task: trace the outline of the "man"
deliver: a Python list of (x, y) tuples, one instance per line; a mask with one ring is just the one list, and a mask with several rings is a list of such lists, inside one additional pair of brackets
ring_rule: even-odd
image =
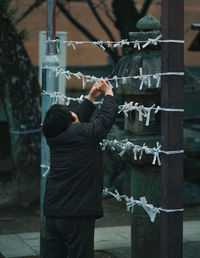
[[(94, 84), (89, 94), (79, 107), (76, 113), (70, 112), (65, 105), (53, 105), (47, 112), (43, 125), (43, 131), (50, 149), (50, 172), (47, 178), (44, 203), (44, 215), (46, 216), (45, 237), (47, 258), (94, 258), (94, 233), (95, 219), (99, 218), (103, 216), (102, 201), (102, 196), (103, 180), (101, 168), (101, 160), (99, 148), (100, 141), (105, 138), (112, 126), (117, 115), (118, 107), (111, 88), (104, 80), (100, 80)], [(98, 115), (93, 121), (89, 121), (95, 108), (94, 103), (95, 99), (103, 93), (105, 95), (104, 100)]]

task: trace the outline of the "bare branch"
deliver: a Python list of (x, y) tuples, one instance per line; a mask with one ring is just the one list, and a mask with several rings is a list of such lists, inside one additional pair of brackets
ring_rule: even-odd
[[(91, 32), (89, 32), (87, 28), (86, 28), (75, 19), (69, 12), (65, 7), (60, 1), (61, 0), (57, 0), (57, 5), (60, 10), (64, 15), (66, 17), (67, 17), (70, 22), (86, 36), (89, 40), (94, 41), (98, 41), (99, 39), (94, 36)], [(103, 46), (107, 49), (105, 51), (111, 56), (114, 62), (117, 62), (119, 58), (118, 54), (114, 51), (106, 46)]]
[(110, 13), (108, 8), (105, 2), (105, 0), (101, 0), (101, 2), (103, 6), (103, 8), (102, 8), (104, 11), (106, 15), (113, 23), (114, 24), (115, 24), (116, 20), (114, 19)]
[(15, 23), (15, 25), (16, 25), (21, 22), (25, 17), (26, 19), (26, 16), (30, 14), (33, 10), (34, 9), (38, 7), (44, 2), (46, 1), (44, 0), (35, 0), (35, 1), (32, 5), (31, 4), (28, 8), (22, 15)]
[(144, 3), (141, 11), (140, 14), (141, 17), (145, 16), (153, 0), (146, 0)]
[(57, 0), (57, 5), (60, 10), (64, 15), (64, 16), (68, 18), (71, 23), (77, 28), (85, 35), (86, 35), (86, 37), (92, 41), (98, 41), (98, 39), (92, 34), (88, 31), (88, 29), (78, 22), (77, 19), (74, 18), (67, 9), (61, 2), (62, 1)]
[(87, 0), (88, 4), (96, 19), (104, 30), (105, 30), (106, 34), (109, 36), (110, 40), (115, 41), (113, 34), (111, 32), (101, 18), (94, 7), (92, 2), (91, 0)]
[(119, 31), (122, 39), (129, 39), (129, 32), (132, 31), (136, 31), (136, 24), (137, 22), (140, 18), (140, 16), (136, 7), (132, 0), (113, 0), (112, 3), (112, 7), (113, 13), (116, 19), (115, 26)]

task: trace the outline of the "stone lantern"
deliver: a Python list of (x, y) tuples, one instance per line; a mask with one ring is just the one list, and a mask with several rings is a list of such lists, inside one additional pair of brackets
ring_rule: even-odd
[[(152, 165), (152, 155), (143, 155), (142, 160), (135, 160), (132, 154), (125, 154), (123, 157), (124, 160), (131, 162), (131, 194), (133, 198), (138, 200), (140, 197), (145, 196), (148, 202), (158, 207), (160, 206), (160, 167), (157, 165)], [(156, 258), (160, 257), (160, 223), (159, 216), (157, 216), (156, 220), (153, 224), (144, 210), (140, 207), (135, 207), (132, 217), (131, 227), (132, 249), (132, 257), (137, 258), (144, 258), (151, 257)], [(121, 58), (116, 68), (116, 76), (121, 77), (136, 76), (140, 74), (142, 69), (142, 74), (151, 74), (160, 73), (161, 67), (161, 52), (159, 44), (155, 45), (151, 44), (145, 48), (141, 48), (137, 51), (133, 47), (130, 54)], [(138, 111), (132, 111), (128, 113), (128, 117), (125, 116), (125, 129), (121, 136), (123, 138), (127, 138), (134, 143), (140, 145), (144, 143), (150, 147), (154, 147), (160, 139), (160, 114), (157, 112), (156, 116), (152, 110), (151, 115), (151, 119), (148, 127), (145, 124), (145, 118), (143, 121), (139, 121), (139, 115)], [(120, 83), (117, 89), (117, 93), (122, 96), (126, 102), (134, 101), (149, 108), (153, 104), (159, 105), (160, 97), (160, 91), (157, 78), (151, 77), (150, 82), (151, 87), (149, 87), (149, 82), (145, 81), (141, 90), (141, 79), (127, 79), (126, 83)], [(161, 26), (158, 20), (152, 16), (148, 15), (138, 21), (137, 28), (141, 31), (137, 32), (130, 32), (129, 35), (131, 41), (146, 41), (150, 38), (155, 39), (161, 34), (160, 30)]]

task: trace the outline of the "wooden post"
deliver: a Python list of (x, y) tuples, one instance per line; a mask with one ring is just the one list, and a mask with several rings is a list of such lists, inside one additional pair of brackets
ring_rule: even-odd
[[(168, 209), (179, 209), (183, 208), (183, 154), (176, 154), (170, 155), (162, 154), (161, 181), (161, 207)], [(181, 258), (183, 254), (182, 250), (183, 226), (183, 212), (179, 212), (167, 213), (161, 212), (161, 258)], [(162, 0), (162, 31), (163, 39), (170, 39), (183, 40), (184, 30), (184, 0)], [(161, 117), (161, 127), (162, 149), (165, 150), (183, 150), (183, 113), (179, 112), (162, 112)], [(184, 76), (163, 76), (161, 83), (161, 107), (178, 108), (183, 108), (184, 80)], [(162, 43), (162, 52), (161, 56), (162, 60), (161, 72), (184, 72), (184, 48), (183, 44), (173, 43)]]

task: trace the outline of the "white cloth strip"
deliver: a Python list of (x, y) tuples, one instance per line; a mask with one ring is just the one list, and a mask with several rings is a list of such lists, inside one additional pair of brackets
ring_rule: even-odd
[[(184, 76), (184, 72), (169, 72), (163, 73), (147, 74), (143, 74), (142, 69), (143, 71), (142, 67), (138, 69), (140, 74), (135, 76), (127, 76), (120, 77), (114, 76), (110, 78), (105, 77), (105, 81), (109, 84), (112, 89), (113, 87), (110, 81), (115, 81), (116, 87), (117, 89), (118, 85), (118, 81), (120, 81), (124, 84), (125, 84), (127, 79), (137, 79), (141, 80), (141, 83), (139, 89), (142, 90), (144, 85), (147, 85), (149, 89), (152, 85), (151, 80), (151, 78), (157, 80), (156, 87), (158, 88), (160, 85), (160, 77), (163, 76), (173, 76), (175, 75), (180, 76)], [(63, 75), (67, 78), (66, 79), (70, 80), (72, 76), (76, 77), (78, 79), (82, 79), (82, 84), (83, 90), (88, 82), (97, 82), (98, 80), (103, 78), (103, 77), (99, 78), (94, 76), (89, 75), (85, 75), (80, 72), (74, 73), (68, 70), (64, 70), (63, 68), (59, 67), (50, 67), (46, 66), (42, 69), (47, 69), (56, 74), (56, 76)]]
[[(70, 97), (68, 97), (64, 95), (59, 92), (48, 92), (43, 90), (42, 95), (46, 95), (50, 97), (51, 98), (53, 98), (52, 105), (55, 104), (57, 104), (59, 101), (60, 100), (68, 106), (70, 105), (71, 101), (78, 102), (79, 104), (82, 103), (87, 96), (81, 95), (81, 96), (76, 98)], [(101, 101), (95, 101), (94, 104), (99, 106), (99, 108), (102, 104), (103, 102), (103, 98)]]
[(128, 112), (133, 111), (135, 110), (139, 112), (139, 121), (143, 121), (143, 119), (146, 119), (146, 121), (145, 125), (148, 126), (149, 126), (150, 120), (151, 112), (153, 109), (155, 114), (159, 112), (159, 111), (172, 112), (184, 112), (184, 109), (177, 109), (167, 108), (163, 108), (159, 106), (155, 107), (155, 104), (154, 104), (150, 107), (145, 107), (142, 105), (138, 105), (138, 103), (130, 102), (129, 103), (125, 102), (124, 104), (119, 106), (119, 109), (118, 113), (124, 112), (123, 113), (127, 116), (128, 116)]
[(184, 40), (169, 40), (171, 39), (165, 40), (161, 40), (162, 36), (161, 34), (157, 37), (153, 39), (151, 38), (147, 39), (149, 40), (143, 41), (138, 40), (132, 41), (128, 41), (127, 39), (123, 39), (120, 41), (101, 41), (103, 40), (95, 41), (76, 41), (72, 40), (66, 41), (62, 41), (58, 39), (52, 40), (49, 39), (45, 42), (49, 43), (53, 43), (58, 42), (63, 44), (69, 47), (70, 45), (75, 50), (78, 45), (86, 44), (90, 44), (93, 46), (98, 46), (103, 50), (105, 51), (106, 50), (105, 46), (109, 48), (112, 46), (113, 48), (127, 46), (133, 44), (134, 48), (137, 48), (138, 50), (138, 51), (142, 49), (140, 48), (145, 48), (150, 45), (156, 45), (159, 43), (173, 43), (184, 44)]
[(152, 164), (155, 165), (156, 163), (160, 166), (161, 165), (160, 154), (161, 153), (172, 155), (184, 153), (184, 150), (166, 151), (161, 150), (161, 146), (159, 142), (156, 143), (156, 147), (151, 148), (146, 145), (145, 143), (141, 146), (135, 144), (131, 142), (127, 139), (121, 140), (119, 141), (115, 139), (116, 140), (112, 140), (104, 139), (100, 144), (102, 147), (103, 152), (107, 147), (108, 146), (112, 149), (110, 150), (118, 151), (119, 149), (119, 154), (121, 157), (127, 152), (131, 151), (133, 154), (134, 161), (135, 160), (141, 160), (142, 158), (143, 153), (147, 154), (148, 156), (149, 154), (153, 155), (153, 157)]
[(50, 170), (50, 166), (44, 165), (46, 164), (41, 164), (40, 166), (41, 168), (47, 170), (43, 173), (42, 174), (43, 179), (44, 178), (49, 174)]
[(41, 128), (37, 128), (39, 129), (25, 130), (19, 131), (10, 129), (10, 133), (13, 134), (21, 135), (26, 134), (31, 134), (41, 132)]
[(114, 193), (108, 190), (108, 188), (104, 188), (103, 190), (103, 194), (104, 196), (108, 196), (110, 195), (114, 197), (115, 199), (119, 201), (124, 200), (126, 205), (127, 211), (133, 213), (134, 211), (134, 206), (138, 205), (139, 206), (143, 208), (150, 218), (151, 222), (154, 222), (157, 214), (160, 214), (160, 211), (169, 213), (176, 212), (182, 212), (185, 210), (183, 209), (164, 209), (160, 207), (155, 207), (151, 204), (148, 204), (147, 201), (146, 197), (140, 197), (140, 200), (135, 200), (131, 195), (130, 199), (128, 196), (124, 195), (120, 195), (118, 191), (116, 189)]
[[(139, 103), (129, 102), (130, 103), (125, 102), (123, 105), (119, 105), (118, 109), (119, 109), (118, 113), (119, 113), (123, 112), (126, 116), (128, 116), (128, 112), (133, 111), (138, 111), (139, 113), (139, 121), (143, 121), (143, 119), (147, 119), (146, 120), (145, 126), (149, 126), (151, 113), (152, 110), (156, 110), (154, 112), (155, 114), (160, 111), (173, 112), (184, 112), (184, 109), (160, 108), (162, 107), (159, 106), (155, 107), (155, 104), (150, 107), (145, 107), (142, 105), (137, 104)], [(45, 95), (50, 96), (48, 97), (53, 98), (53, 100), (52, 104), (57, 104), (59, 100), (64, 101), (62, 102), (66, 104), (65, 105), (69, 106), (71, 101), (76, 101), (79, 103), (83, 102), (86, 96), (81, 95), (80, 97), (74, 98), (68, 97), (58, 92), (49, 92), (43, 91), (42, 94)], [(100, 108), (103, 102), (103, 98), (101, 101), (95, 101), (94, 104), (99, 106), (98, 107)]]

